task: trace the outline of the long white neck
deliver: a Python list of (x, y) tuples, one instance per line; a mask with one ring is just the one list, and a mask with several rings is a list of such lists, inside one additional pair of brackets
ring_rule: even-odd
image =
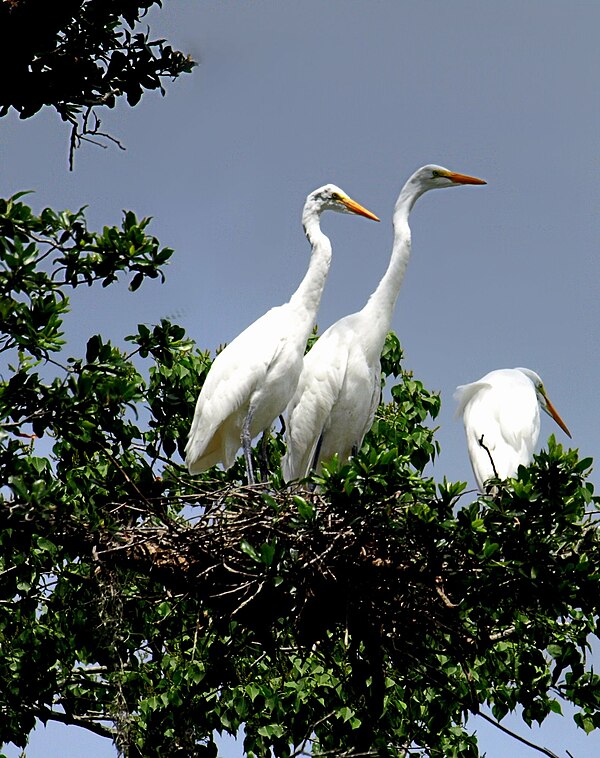
[(302, 319), (306, 319), (308, 334), (314, 325), (322, 294), (331, 263), (332, 249), (329, 238), (320, 229), (320, 214), (311, 207), (304, 211), (302, 221), (306, 235), (312, 248), (312, 252), (307, 272), (289, 301), (292, 306), (299, 311)]
[(411, 235), (408, 219), (410, 213), (415, 202), (424, 191), (420, 186), (413, 184), (411, 177), (402, 189), (396, 203), (393, 216), (394, 237), (391, 257), (387, 270), (363, 310), (367, 315), (372, 333), (377, 335), (376, 346), (377, 351), (382, 346), (390, 326), (393, 312), (409, 261), (411, 249)]

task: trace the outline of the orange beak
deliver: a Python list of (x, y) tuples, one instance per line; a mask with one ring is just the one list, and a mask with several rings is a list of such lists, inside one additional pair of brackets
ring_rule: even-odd
[(544, 393), (544, 397), (546, 402), (546, 409), (549, 414), (566, 434), (570, 438), (572, 437), (571, 433), (546, 395)]
[(350, 198), (346, 196), (342, 198), (342, 202), (347, 208), (351, 212), (360, 215), (375, 221), (381, 221), (378, 217), (355, 201)]
[(474, 177), (450, 171), (447, 176), (452, 182), (459, 184), (485, 185), (487, 182), (479, 178)]

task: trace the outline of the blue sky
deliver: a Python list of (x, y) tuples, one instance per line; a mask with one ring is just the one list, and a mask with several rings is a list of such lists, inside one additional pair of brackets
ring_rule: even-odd
[[(391, 211), (403, 182), (418, 166), (431, 162), (487, 179), (489, 185), (426, 194), (412, 212), (413, 254), (392, 323), (405, 349), (405, 366), (443, 397), (438, 436), (442, 449), (432, 475), (474, 483), (452, 397), (455, 387), (499, 367), (527, 366), (538, 372), (582, 455), (597, 457), (600, 413), (597, 397), (600, 335), (598, 212), (600, 205), (599, 5), (595, 2), (424, 0), (305, 0), (293, 3), (172, 0), (148, 17), (152, 32), (200, 61), (193, 73), (167, 85), (166, 99), (151, 93), (133, 110), (123, 106), (101, 114), (103, 129), (120, 139), (127, 149), (84, 147), (77, 153), (74, 173), (67, 173), (68, 131), (51, 111), (23, 123), (13, 116), (0, 120), (0, 190), (3, 197), (23, 189), (36, 190), (29, 200), (37, 211), (47, 205), (74, 210), (87, 203), (92, 227), (118, 223), (125, 208), (154, 218), (149, 231), (176, 251), (166, 285), (146, 285), (134, 295), (125, 289), (77, 293), (68, 329), (70, 351), (80, 351), (90, 335), (99, 331), (118, 341), (144, 323), (170, 317), (182, 324), (201, 347), (213, 349), (232, 338), (268, 308), (288, 299), (307, 267), (309, 250), (299, 222), (305, 195), (321, 184), (332, 181), (381, 217), (381, 225), (329, 213), (322, 223), (333, 244), (333, 262), (318, 319), (320, 329), (362, 306), (385, 269), (391, 248)], [(75, 730), (53, 729), (50, 737), (34, 737), (28, 758), (87, 755), (96, 758), (115, 755), (107, 743), (93, 737), (90, 747), (76, 746)], [(600, 738), (570, 730), (570, 720), (555, 719), (539, 740), (556, 752), (569, 750), (578, 758), (600, 752)], [(474, 721), (490, 758), (535, 754)], [(540, 444), (553, 432), (566, 443), (563, 433), (544, 415)]]

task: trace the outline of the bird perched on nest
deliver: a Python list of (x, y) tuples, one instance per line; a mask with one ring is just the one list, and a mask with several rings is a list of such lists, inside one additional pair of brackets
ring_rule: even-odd
[(394, 238), (391, 258), (385, 274), (361, 311), (344, 317), (326, 330), (305, 357), (298, 385), (287, 414), (287, 451), (282, 461), (282, 472), (286, 481), (303, 478), (336, 453), (343, 462), (361, 445), (364, 437), (371, 426), (381, 393), (381, 370), (380, 357), (391, 322), (393, 311), (409, 260), (411, 248), (411, 235), (408, 218), (416, 200), (429, 190), (472, 184), (486, 184), (483, 180), (454, 172), (437, 165), (426, 165), (414, 172), (404, 185), (397, 200), (393, 216)]
[(186, 447), (186, 463), (190, 474), (198, 474), (221, 462), (226, 469), (233, 465), (239, 448), (243, 446), (248, 483), (255, 483), (251, 459), (251, 440), (260, 433), (269, 430), (272, 423), (284, 411), (296, 389), (307, 341), (314, 324), (331, 261), (332, 251), (330, 240), (320, 229), (320, 216), (325, 211), (356, 214), (378, 221), (376, 216), (352, 199), (336, 185), (328, 184), (310, 193), (306, 200), (302, 216), (303, 227), (312, 248), (308, 269), (301, 283), (288, 302), (270, 310), (244, 330), (215, 358), (199, 395)]
[(485, 492), (485, 482), (491, 478), (504, 479), (515, 476), (519, 466), (531, 463), (540, 428), (540, 408), (557, 422), (564, 432), (571, 438), (569, 430), (548, 398), (543, 382), (538, 374), (527, 368), (493, 370), (476, 382), (459, 386), (454, 394), (458, 404), (457, 414), (462, 414), (470, 461), (479, 489)]

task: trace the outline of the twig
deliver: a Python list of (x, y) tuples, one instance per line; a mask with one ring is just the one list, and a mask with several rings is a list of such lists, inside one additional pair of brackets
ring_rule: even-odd
[(93, 555), (97, 560), (102, 555), (119, 552), (117, 551), (129, 550), (152, 542), (156, 539), (156, 535), (152, 535), (142, 539), (134, 540), (115, 546), (108, 547), (101, 550), (94, 548), (93, 551)]
[(234, 588), (217, 593), (210, 594), (212, 598), (216, 598), (225, 597), (225, 596), (238, 593), (246, 589), (254, 584), (255, 579), (253, 579), (242, 585), (236, 586)]
[(490, 723), (503, 732), (535, 750), (540, 752), (550, 758), (560, 758), (557, 754), (549, 750), (530, 741), (507, 728), (494, 719), (479, 711), (476, 715), (477, 715)]
[(451, 601), (446, 594), (443, 588), (443, 580), (441, 576), (435, 576), (436, 591), (442, 600), (445, 606), (452, 609), (459, 607), (459, 605)]
[[(301, 755), (305, 755), (305, 748), (308, 742), (311, 741), (311, 737), (307, 736), (302, 742), (298, 748), (295, 752), (291, 754), (291, 758)], [(313, 724), (311, 726), (309, 731), (309, 735), (314, 733), (315, 728), (320, 724), (326, 721), (335, 715), (335, 711), (332, 711), (324, 716)]]
[[(111, 135), (100, 131), (101, 121), (94, 111), (94, 106), (103, 104), (101, 99), (88, 107), (83, 117), (80, 125), (76, 118), (69, 119), (72, 125), (69, 143), (69, 170), (73, 172), (75, 150), (79, 147), (82, 141), (86, 141), (105, 149), (107, 146), (91, 138), (97, 136), (110, 141), (122, 150), (126, 149), (119, 141)], [(88, 124), (90, 116), (93, 116), (95, 120), (94, 126), (90, 128)]]
[(140, 490), (136, 484), (129, 476), (122, 466), (119, 463), (110, 453), (107, 449), (103, 449), (106, 456), (122, 475), (126, 482), (130, 485), (141, 500), (149, 506), (150, 504), (147, 500), (144, 494)]
[(485, 450), (489, 458), (494, 474), (494, 478), (499, 478), (498, 473), (493, 460), (491, 453), (489, 449), (484, 442), (484, 436), (483, 433), (477, 443)]
[(256, 598), (261, 591), (265, 584), (265, 581), (262, 581), (254, 593), (247, 598), (233, 611), (231, 615), (232, 617), (239, 613), (239, 612), (255, 598)]
[(501, 631), (496, 632), (489, 635), (489, 640), (493, 642), (505, 639), (513, 635), (516, 630), (512, 625)]

